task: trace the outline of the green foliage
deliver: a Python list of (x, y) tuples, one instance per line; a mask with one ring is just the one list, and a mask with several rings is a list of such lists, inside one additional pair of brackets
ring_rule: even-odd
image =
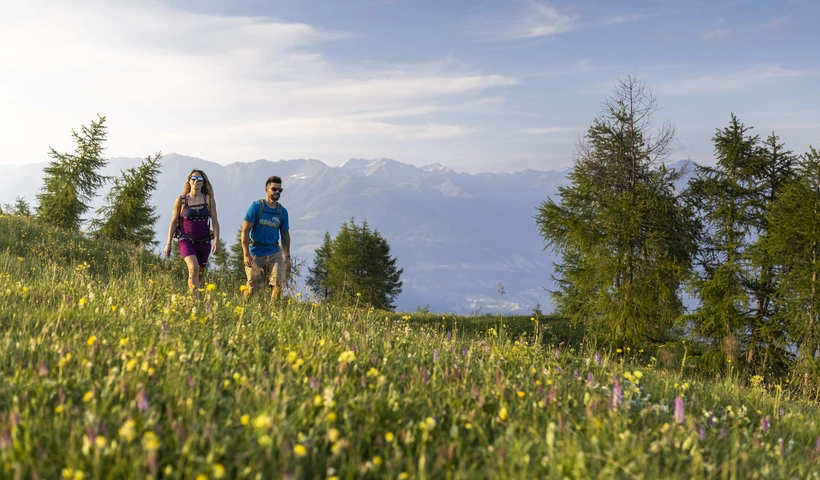
[(338, 234), (331, 242), (328, 232), (321, 246), (317, 249), (314, 261), (314, 267), (310, 269), (307, 283), (316, 295), (322, 298), (350, 304), (361, 301), (380, 309), (393, 309), (393, 299), (401, 292), (400, 276), (404, 270), (396, 268), (396, 258), (391, 258), (389, 245), (377, 230), (371, 230), (365, 221), (359, 227), (352, 218), (349, 222), (344, 222)]
[(674, 132), (669, 124), (653, 132), (651, 117), (657, 107), (655, 97), (634, 77), (619, 82), (613, 98), (608, 98), (602, 116), (594, 120), (579, 148), (574, 167), (568, 176), (572, 185), (559, 188), (560, 204), (550, 198), (539, 207), (536, 222), (549, 248), (562, 255), (562, 263), (555, 266), (559, 290), (554, 294), (560, 312), (586, 324), (593, 331), (614, 342), (638, 343), (661, 339), (682, 313), (679, 288), (689, 271), (697, 226), (690, 211), (675, 190), (674, 183), (682, 173), (667, 169), (662, 163), (671, 148)]
[(103, 144), (107, 136), (107, 128), (105, 124), (105, 117), (99, 115), (97, 121), (92, 121), (90, 127), (82, 126), (81, 133), (71, 130), (76, 145), (74, 154), (59, 153), (51, 147), (50, 154), (52, 161), (44, 169), (42, 193), (37, 195), (38, 203), (36, 211), (38, 218), (47, 223), (68, 230), (79, 231), (84, 221), (82, 217), (90, 208), (89, 204), (98, 190), (108, 179), (97, 172), (108, 163), (103, 155), (104, 151)]
[(696, 177), (690, 182), (689, 195), (703, 221), (704, 229), (698, 257), (699, 270), (691, 285), (702, 304), (692, 317), (699, 335), (720, 348), (731, 358), (741, 354), (752, 371), (762, 374), (783, 374), (790, 359), (787, 334), (777, 296), (779, 278), (784, 269), (767, 247), (772, 235), (769, 212), (793, 177), (795, 157), (779, 143), (779, 138), (773, 134), (761, 145), (759, 136), (748, 135), (749, 129), (732, 114), (729, 126), (717, 132), (714, 138), (717, 165), (713, 167), (699, 167)]
[(113, 179), (113, 185), (106, 197), (106, 205), (98, 210), (98, 217), (91, 222), (91, 227), (96, 237), (115, 241), (126, 242), (145, 247), (156, 245), (154, 225), (158, 217), (155, 212), (155, 208), (149, 202), (156, 187), (161, 165), (160, 163), (161, 153), (156, 153), (153, 158), (149, 156), (137, 167), (128, 169), (119, 176)]
[(16, 216), (27, 217), (31, 217), (32, 215), (30, 207), (27, 201), (23, 197), (17, 196), (14, 204), (11, 209), (11, 213)]
[[(39, 250), (18, 258), (6, 248), (0, 252), (0, 471), (4, 478), (196, 478), (200, 476), (227, 478), (508, 478), (754, 478), (811, 478), (820, 467), (816, 444), (820, 428), (820, 410), (816, 403), (801, 401), (769, 379), (754, 380), (747, 388), (734, 378), (684, 375), (683, 361), (639, 357), (635, 349), (605, 352), (580, 343), (578, 328), (553, 315), (535, 322), (525, 317), (504, 318), (402, 314), (292, 300), (273, 307), (261, 295), (246, 303), (237, 289), (209, 283), (198, 301), (187, 295), (183, 277), (161, 270), (114, 270), (101, 277), (67, 262), (45, 261)], [(55, 236), (48, 241), (61, 242), (69, 234), (6, 216), (0, 220), (3, 235), (16, 223)], [(90, 247), (117, 257), (120, 246), (110, 241), (75, 245), (75, 249)], [(536, 341), (538, 330), (549, 331), (547, 347)]]

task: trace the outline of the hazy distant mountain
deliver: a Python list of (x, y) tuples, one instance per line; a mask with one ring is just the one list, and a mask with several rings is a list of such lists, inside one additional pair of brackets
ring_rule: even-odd
[[(545, 172), (530, 170), (514, 173), (485, 173), (474, 175), (456, 172), (439, 164), (417, 167), (385, 158), (373, 160), (353, 159), (338, 167), (330, 167), (317, 160), (259, 161), (224, 165), (171, 153), (164, 157), (162, 171), (151, 202), (158, 207), (157, 238), (164, 242), (175, 197), (179, 195), (187, 175), (192, 168), (201, 168), (206, 172), (214, 186), (223, 238), (231, 244), (247, 208), (254, 201), (264, 196), (264, 180), (271, 175), (281, 175), (285, 189), (281, 202), (290, 212), (294, 255), (310, 262), (326, 230), (334, 236), (343, 221), (353, 217), (358, 221), (365, 220), (385, 237), (403, 272), (403, 292), (395, 302), (402, 311), (428, 306), (438, 312), (506, 311), (530, 312), (537, 302), (548, 310), (553, 258), (545, 251), (533, 217), (538, 206), (567, 182), (565, 172)], [(41, 185), (43, 165), (3, 166), (4, 175), (0, 179), (0, 203), (11, 203), (17, 195), (24, 196), (33, 206)], [(113, 158), (103, 173), (116, 176), (123, 169), (140, 164), (139, 158)], [(497, 287), (500, 281), (505, 287), (505, 295), (498, 294)], [(95, 205), (101, 205), (101, 195)]]

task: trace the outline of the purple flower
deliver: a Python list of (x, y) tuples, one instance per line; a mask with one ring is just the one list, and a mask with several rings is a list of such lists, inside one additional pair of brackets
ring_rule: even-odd
[(467, 356), (467, 349), (465, 348), (463, 348), (462, 353), (463, 356)]
[(674, 401), (674, 416), (676, 424), (683, 424), (685, 420), (684, 405), (684, 401), (681, 396), (677, 396)]
[(426, 385), (428, 383), (430, 378), (429, 375), (429, 371), (426, 369), (424, 369), (423, 372), (423, 381)]
[(310, 388), (313, 389), (317, 389), (321, 386), (321, 382), (314, 376), (311, 376), (310, 383)]
[(770, 426), (770, 417), (767, 415), (761, 419), (761, 427), (764, 432), (769, 430)]
[(705, 441), (706, 437), (706, 432), (704, 427), (700, 427), (699, 430), (699, 437), (700, 441)]
[(555, 358), (558, 359), (560, 358), (560, 353), (561, 353), (559, 348), (557, 346), (554, 351)]
[(562, 372), (562, 368), (560, 366), (556, 366), (556, 370), (558, 374), (561, 374)]
[(611, 403), (612, 408), (617, 409), (621, 406), (623, 397), (622, 387), (617, 377), (613, 376), (613, 383), (614, 381), (612, 399), (612, 405)]
[(596, 364), (597, 365), (601, 365), (601, 359), (600, 354), (597, 350), (594, 355), (594, 360)]
[(726, 438), (728, 433), (726, 429), (727, 428), (721, 428), (720, 432), (719, 433), (720, 438), (722, 439)]
[(587, 382), (592, 383), (594, 383), (594, 376), (592, 372), (590, 370), (587, 375)]
[(433, 352), (433, 358), (434, 362), (438, 363), (439, 359), (439, 351), (436, 347)]
[(449, 341), (451, 340), (451, 331), (448, 331), (446, 334), (446, 340)]
[(779, 411), (779, 416), (782, 417), (785, 415), (785, 411), (784, 408), (780, 408)]
[(576, 380), (579, 379), (580, 375), (578, 369), (574, 369), (573, 374), (573, 375)]
[(138, 410), (143, 411), (147, 411), (149, 407), (149, 402), (147, 394), (144, 389), (141, 389), (137, 396), (137, 406)]

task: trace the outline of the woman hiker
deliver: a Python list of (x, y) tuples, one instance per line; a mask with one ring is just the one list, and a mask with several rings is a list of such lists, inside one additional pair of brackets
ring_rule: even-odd
[[(181, 195), (175, 201), (173, 213), (168, 232), (168, 236), (164, 251), (166, 257), (170, 256), (173, 237), (178, 239), (179, 251), (188, 268), (188, 285), (192, 294), (196, 299), (199, 290), (203, 285), (204, 273), (210, 253), (218, 252), (219, 238), (219, 225), (215, 200), (213, 194), (213, 188), (206, 175), (202, 170), (194, 169), (188, 176)], [(214, 238), (211, 240), (211, 222), (213, 227)]]

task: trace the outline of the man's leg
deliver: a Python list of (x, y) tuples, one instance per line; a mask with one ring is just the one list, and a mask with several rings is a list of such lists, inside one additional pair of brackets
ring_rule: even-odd
[(277, 302), (281, 297), (281, 295), (286, 282), (284, 259), (282, 252), (280, 251), (272, 255), (272, 269), (269, 281), (273, 287), (271, 295), (271, 302)]
[(265, 286), (266, 272), (265, 264), (267, 257), (251, 257), (252, 267), (245, 267), (246, 279), (247, 279), (246, 288), (244, 295), (245, 300), (247, 300), (258, 290), (264, 290)]

